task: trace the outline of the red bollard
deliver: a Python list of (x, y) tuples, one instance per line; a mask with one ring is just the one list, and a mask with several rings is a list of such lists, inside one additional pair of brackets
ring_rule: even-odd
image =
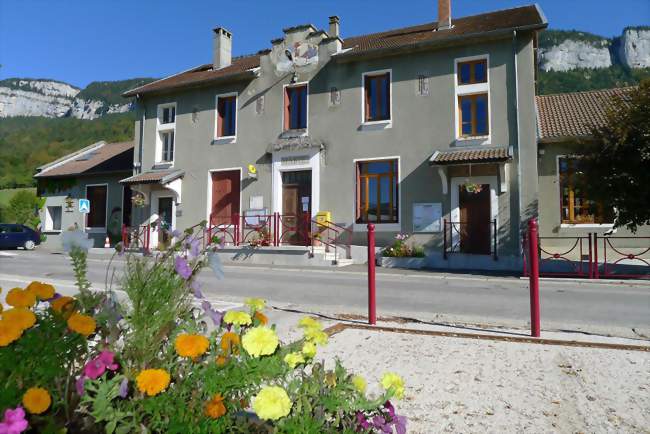
[(367, 231), (368, 237), (368, 317), (370, 325), (376, 325), (376, 292), (375, 263), (375, 226), (369, 223), (367, 226), (368, 232)]
[(532, 218), (528, 223), (529, 267), (530, 289), (531, 324), (531, 337), (540, 337), (540, 310), (539, 287), (539, 262), (538, 239), (538, 225), (536, 219)]

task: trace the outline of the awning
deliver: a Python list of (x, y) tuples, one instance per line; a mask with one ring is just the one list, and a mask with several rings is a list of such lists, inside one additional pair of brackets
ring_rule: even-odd
[(181, 170), (172, 170), (154, 170), (135, 175), (119, 181), (121, 182), (119, 183), (132, 185), (135, 184), (167, 184), (183, 176), (185, 171)]
[(509, 154), (507, 148), (494, 148), (490, 149), (468, 149), (449, 151), (437, 151), (430, 157), (429, 161), (430, 165), (455, 165), (498, 162), (505, 162), (510, 160), (513, 158)]

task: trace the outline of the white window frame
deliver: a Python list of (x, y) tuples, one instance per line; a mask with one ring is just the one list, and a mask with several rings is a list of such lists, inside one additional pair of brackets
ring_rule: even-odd
[(105, 233), (107, 229), (107, 221), (109, 217), (108, 209), (109, 205), (108, 206), (109, 200), (109, 187), (108, 183), (100, 183), (96, 184), (85, 184), (85, 193), (84, 198), (88, 200), (88, 187), (106, 186), (105, 214), (105, 219), (103, 227), (92, 227), (86, 226), (87, 218), (87, 214), (83, 219), (84, 228), (90, 233)]
[(285, 129), (285, 112), (284, 107), (286, 95), (286, 89), (289, 88), (306, 86), (306, 127), (300, 135), (303, 136), (307, 136), (310, 122), (309, 117), (310, 109), (309, 111), (310, 101), (310, 87), (308, 81), (302, 81), (304, 82), (291, 83), (283, 85), (282, 96), (281, 103), (282, 101), (281, 120), (281, 131), (284, 133), (290, 133), (301, 130)]
[(367, 232), (367, 223), (357, 223), (356, 220), (357, 199), (356, 195), (357, 187), (357, 166), (359, 162), (370, 162), (388, 160), (397, 160), (398, 180), (397, 178), (398, 190), (398, 196), (397, 223), (374, 223), (376, 232), (401, 232), (402, 228), (402, 221), (401, 214), (403, 205), (402, 200), (403, 195), (402, 188), (402, 179), (401, 158), (398, 154), (397, 156), (373, 157), (353, 159), (353, 191), (352, 212), (353, 232)]
[(557, 185), (557, 192), (558, 194), (556, 203), (560, 204), (559, 214), (556, 214), (556, 218), (559, 215), (560, 228), (565, 229), (612, 229), (615, 223), (600, 223), (602, 224), (594, 223), (562, 223), (562, 189), (560, 175), (560, 169), (559, 160), (562, 158), (580, 158), (580, 155), (570, 154), (563, 154), (561, 155), (556, 155), (555, 159), (556, 159), (555, 163), (556, 169), (555, 178)]
[[(361, 102), (360, 111), (361, 115), (360, 124), (362, 130), (380, 130), (393, 128), (393, 101), (394, 97), (393, 86), (393, 76), (392, 69), (383, 69), (381, 70), (367, 71), (362, 73), (361, 78), (361, 93), (360, 97)], [(389, 73), (389, 90), (390, 94), (389, 105), (389, 113), (390, 119), (386, 120), (372, 121), (366, 121), (365, 104), (366, 91), (365, 86), (365, 78), (368, 76), (377, 76)]]
[[(159, 164), (173, 166), (176, 153), (176, 141), (177, 143), (176, 123), (178, 116), (178, 110), (176, 102), (171, 102), (157, 105), (157, 113), (156, 128), (157, 132), (156, 137), (155, 160), (155, 164)], [(163, 160), (163, 148), (162, 150), (163, 142), (162, 137), (163, 133), (169, 132), (173, 130), (174, 136), (174, 145), (173, 157), (171, 161), (167, 161)], [(173, 107), (175, 110), (175, 115), (173, 123), (162, 124), (163, 109)]]
[[(239, 101), (238, 92), (230, 92), (228, 93), (219, 94), (215, 96), (214, 124), (214, 143), (219, 144), (236, 143), (238, 127), (239, 115)], [(235, 134), (230, 136), (218, 136), (218, 118), (219, 98), (234, 97), (235, 97)]]
[[(175, 156), (175, 151), (176, 135), (175, 130), (164, 130), (159, 132), (160, 144), (160, 157), (157, 163), (164, 164), (173, 164)], [(164, 159), (165, 153), (165, 143), (164, 136), (169, 135), (170, 133), (173, 137), (171, 148), (172, 159)]]
[[(62, 205), (45, 205), (45, 225), (44, 230), (45, 232), (58, 233), (62, 231), (63, 223), (63, 214)], [(53, 220), (52, 216), (50, 212), (50, 208), (61, 208), (61, 214), (60, 229), (53, 229)]]
[[(453, 123), (454, 121), (453, 131), (455, 131), (455, 140), (457, 145), (462, 146), (490, 145), (493, 128), (492, 119), (492, 104), (490, 92), (490, 55), (488, 53), (479, 55), (457, 58), (454, 59), (454, 72), (453, 76), (454, 84), (454, 110)], [(488, 106), (488, 134), (483, 136), (462, 137), (461, 133), (459, 105), (458, 101), (460, 96), (470, 96), (478, 94), (487, 94)], [(458, 83), (458, 66), (461, 63), (478, 60), (486, 60), (487, 64), (486, 71), (487, 81), (484, 83), (466, 84), (462, 85)]]

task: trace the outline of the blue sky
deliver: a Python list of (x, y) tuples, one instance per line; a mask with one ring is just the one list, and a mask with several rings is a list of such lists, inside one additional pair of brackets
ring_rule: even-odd
[[(248, 54), (270, 46), (270, 40), (280, 36), (282, 27), (309, 22), (321, 28), (327, 28), (327, 16), (336, 14), (341, 17), (341, 32), (344, 37), (436, 20), (437, 0), (301, 0), (241, 0), (237, 1), (213, 0), (0, 0), (0, 78), (15, 77), (52, 78), (82, 87), (95, 80), (114, 80), (148, 76), (161, 77), (211, 61), (211, 28), (222, 25), (234, 33), (233, 50), (235, 55)], [(553, 28), (582, 30), (606, 36), (617, 36), (625, 26), (650, 24), (650, 0), (538, 0)], [(462, 16), (527, 4), (527, 0), (452, 0), (452, 16)]]

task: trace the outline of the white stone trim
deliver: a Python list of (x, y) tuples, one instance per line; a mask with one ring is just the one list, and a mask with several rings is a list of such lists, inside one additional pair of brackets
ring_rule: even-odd
[[(272, 157), (272, 212), (282, 213), (282, 172), (305, 170), (311, 170), (311, 213), (313, 218), (320, 209), (320, 159), (321, 157), (320, 150), (316, 148), (309, 149), (273, 152)], [(282, 165), (282, 158), (302, 156), (307, 155), (310, 157), (308, 163), (286, 165)]]
[[(481, 55), (462, 57), (454, 59), (454, 72), (453, 76), (454, 84), (454, 103), (453, 130), (455, 133), (455, 141), (458, 146), (466, 146), (491, 145), (491, 140), (493, 128), (492, 119), (492, 104), (490, 90), (490, 55), (487, 53)], [(461, 137), (459, 117), (459, 107), (458, 102), (459, 96), (473, 95), (487, 93), (488, 103), (488, 130), (489, 134), (485, 136), (465, 137)], [(459, 63), (471, 61), (481, 60), (486, 58), (487, 62), (486, 72), (487, 78), (487, 83), (481, 83), (462, 85), (458, 85), (458, 67)]]
[[(458, 222), (460, 218), (459, 201), (459, 187), (467, 182), (490, 185), (490, 210), (491, 220), (497, 220), (497, 233), (500, 226), (498, 211), (499, 211), (497, 189), (498, 185), (496, 176), (470, 176), (468, 177), (463, 176), (459, 177), (451, 177), (451, 199), (450, 222)], [(456, 245), (459, 241), (459, 233), (452, 230), (451, 233), (452, 237), (451, 241), (452, 245)], [(494, 232), (494, 227), (491, 226), (490, 235), (492, 240), (495, 235)]]

